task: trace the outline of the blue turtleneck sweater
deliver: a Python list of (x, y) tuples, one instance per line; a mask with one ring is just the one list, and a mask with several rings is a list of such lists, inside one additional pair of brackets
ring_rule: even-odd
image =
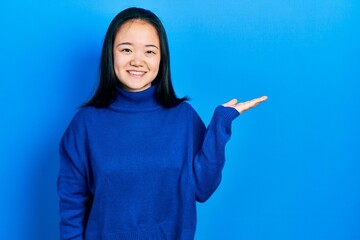
[(225, 159), (225, 145), (231, 135), (231, 123), (239, 114), (235, 109), (221, 106), (217, 107), (207, 129), (193, 108), (186, 101), (173, 108), (163, 108), (156, 100), (154, 86), (144, 91), (133, 93), (119, 89), (115, 101), (106, 108), (85, 107), (77, 112), (64, 134), (60, 144), (60, 168), (58, 180), (58, 192), (60, 200), (60, 211), (61, 221), (60, 225), (61, 239), (84, 240), (113, 240), (152, 239), (157, 240), (166, 239), (170, 240), (175, 239), (187, 240), (194, 239), (196, 224), (196, 201), (204, 202), (213, 194), (220, 182)]

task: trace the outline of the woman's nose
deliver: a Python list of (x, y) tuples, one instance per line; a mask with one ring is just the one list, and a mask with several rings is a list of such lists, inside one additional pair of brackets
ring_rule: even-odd
[(138, 55), (140, 54), (135, 54), (133, 59), (130, 61), (130, 65), (132, 66), (141, 67), (144, 65), (144, 61), (142, 60), (141, 56)]

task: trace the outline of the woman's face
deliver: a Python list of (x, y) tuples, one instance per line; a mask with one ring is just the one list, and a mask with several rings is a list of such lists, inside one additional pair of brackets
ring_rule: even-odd
[(114, 64), (114, 70), (117, 77), (120, 82), (123, 89), (130, 92), (137, 92), (142, 91), (150, 87), (152, 82), (156, 77), (158, 73), (161, 58), (160, 43), (156, 29), (150, 24), (141, 20), (130, 20), (122, 25), (116, 34), (113, 48)]

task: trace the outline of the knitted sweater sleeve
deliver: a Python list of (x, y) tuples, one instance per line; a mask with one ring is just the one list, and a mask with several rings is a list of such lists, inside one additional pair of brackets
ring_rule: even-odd
[(90, 202), (90, 193), (88, 189), (87, 178), (87, 172), (85, 164), (86, 153), (85, 140), (85, 132), (84, 127), (76, 116), (75, 116), (62, 138), (59, 149), (60, 159), (60, 167), (57, 185), (57, 189), (60, 201), (60, 239), (65, 240), (69, 239), (76, 240), (83, 240), (84, 231)]
[[(212, 118), (205, 132), (201, 146), (195, 157), (194, 162), (195, 188), (196, 200), (200, 202), (205, 202), (216, 190), (220, 183), (222, 174), (221, 175), (225, 160), (225, 146), (231, 135), (231, 124), (234, 119), (240, 115), (237, 110), (230, 107), (218, 106), (215, 110)], [(194, 135), (201, 135), (201, 128), (194, 130), (199, 132)]]

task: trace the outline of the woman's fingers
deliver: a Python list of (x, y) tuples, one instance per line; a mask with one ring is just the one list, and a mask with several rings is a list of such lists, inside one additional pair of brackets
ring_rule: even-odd
[(241, 103), (239, 103), (234, 106), (233, 107), (240, 113), (242, 113), (256, 106), (262, 102), (266, 101), (268, 97), (267, 96), (263, 96), (258, 98), (257, 98)]
[(223, 106), (228, 107), (232, 107), (236, 105), (238, 101), (237, 99), (233, 99), (228, 102), (224, 104), (223, 105)]
[(255, 106), (264, 101), (267, 99), (267, 96), (261, 96), (263, 97), (256, 98), (252, 100), (245, 102), (247, 103), (251, 106)]
[(263, 97), (256, 98), (252, 100), (242, 103), (235, 105), (235, 108), (240, 112), (238, 113), (242, 113), (256, 106), (262, 102), (266, 100), (267, 100), (268, 97), (266, 96), (261, 96)]
[(242, 113), (256, 106), (262, 102), (266, 101), (268, 97), (267, 96), (263, 96), (258, 98), (257, 98), (244, 102), (238, 103), (238, 101), (237, 99), (233, 99), (223, 105), (223, 106), (228, 107), (232, 107), (236, 109), (239, 113)]
[(258, 98), (257, 97), (258, 103), (268, 100), (267, 99), (269, 98), (267, 96), (263, 96)]

